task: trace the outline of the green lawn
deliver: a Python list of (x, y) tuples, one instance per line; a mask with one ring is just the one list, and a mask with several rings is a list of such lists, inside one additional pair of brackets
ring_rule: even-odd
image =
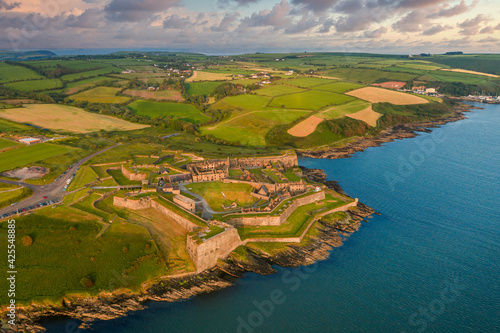
[[(102, 227), (99, 223), (89, 221), (89, 215), (66, 207), (59, 207), (55, 209), (48, 208), (28, 216), (16, 218), (16, 268), (19, 273), (16, 280), (19, 287), (16, 291), (16, 301), (20, 304), (28, 305), (33, 301), (49, 300), (60, 303), (60, 298), (69, 293), (97, 294), (102, 291), (109, 291), (119, 288), (128, 288), (138, 291), (143, 283), (149, 279), (166, 273), (166, 269), (161, 260), (158, 250), (146, 229), (126, 222), (112, 225), (100, 238), (96, 238)], [(2, 243), (6, 245), (7, 235), (7, 223), (0, 223), (0, 236)], [(93, 282), (93, 286), (88, 288), (82, 287), (81, 280), (89, 276)], [(34, 241), (32, 245), (26, 247), (20, 240), (28, 234)], [(0, 304), (8, 304), (7, 294), (3, 294), (0, 298)], [(7, 287), (7, 280), (1, 279), (0, 286), (4, 291)], [(0, 264), (2, 270), (7, 270), (7, 261), (3, 260)]]
[(292, 86), (282, 85), (272, 85), (261, 88), (255, 91), (256, 94), (266, 96), (273, 97), (283, 95), (296, 93), (305, 91), (304, 90), (304, 89)]
[(120, 68), (112, 67), (107, 67), (109, 68), (104, 68), (77, 73), (72, 74), (68, 74), (60, 77), (62, 81), (73, 81), (85, 79), (98, 76), (103, 76), (107, 74), (116, 73), (121, 73), (122, 70)]
[(76, 174), (73, 180), (69, 186), (68, 187), (67, 191), (72, 191), (83, 187), (87, 184), (92, 182), (95, 181), (98, 176), (90, 166), (82, 166)]
[(0, 138), (0, 149), (4, 149), (5, 148), (17, 146), (21, 145), (20, 143), (4, 139)]
[(1, 189), (0, 187), (0, 208), (2, 208), (8, 206), (13, 203), (16, 202), (20, 201), (32, 195), (34, 191), (29, 188), (25, 187), (23, 187), (13, 190), (9, 190)]
[(36, 79), (42, 79), (43, 77), (37, 73), (32, 70), (22, 66), (18, 66), (6, 64), (0, 61), (0, 83), (5, 83), (13, 81), (25, 80)]
[(129, 101), (130, 97), (116, 96), (116, 93), (120, 91), (120, 88), (104, 87), (95, 87), (97, 88), (90, 89), (74, 95), (67, 98), (77, 101), (87, 101), (93, 103), (125, 103)]
[(148, 117), (152, 119), (157, 118), (161, 118), (169, 116), (177, 119), (196, 124), (204, 123), (208, 122), (211, 118), (202, 113), (202, 112), (192, 105), (180, 103), (158, 102), (138, 100), (129, 105), (129, 106), (135, 114)]
[(287, 124), (309, 113), (309, 111), (301, 110), (294, 110), (282, 109), (280, 110), (267, 110), (248, 113), (228, 120), (215, 126), (211, 125), (201, 128), (201, 134), (210, 134), (216, 137), (232, 142), (239, 142), (243, 145), (254, 146), (266, 146), (265, 136), (272, 127), (283, 124)]
[(212, 209), (218, 211), (222, 211), (222, 205), (229, 205), (236, 201), (236, 202), (239, 207), (243, 207), (251, 205), (257, 201), (257, 199), (249, 194), (254, 190), (252, 186), (247, 184), (214, 182), (205, 182), (201, 183), (192, 183), (187, 186), (190, 191), (200, 195), (205, 198), (205, 199)]
[(311, 77), (297, 77), (299, 78), (295, 78), (283, 79), (279, 81), (278, 80), (278, 84), (282, 84), (294, 86), (304, 88), (308, 88), (322, 85), (335, 82), (335, 80), (321, 78)]
[(124, 176), (121, 170), (108, 170), (107, 173), (112, 176), (115, 181), (120, 185), (137, 185), (141, 184), (141, 181), (138, 181), (130, 180)]
[(112, 219), (113, 216), (110, 214), (94, 207), (94, 203), (97, 199), (101, 198), (101, 196), (95, 193), (94, 193), (82, 200), (72, 205), (72, 206), (90, 214), (97, 216), (103, 219), (104, 222), (107, 222)]
[(27, 146), (1, 153), (0, 154), (0, 172), (13, 169), (56, 156), (71, 152), (76, 149), (66, 146), (58, 145), (46, 143), (43, 143), (30, 146)]
[(317, 110), (332, 105), (338, 105), (355, 99), (354, 98), (344, 95), (320, 91), (315, 90), (311, 90), (301, 93), (276, 97), (272, 100), (269, 106), (276, 107), (281, 107), (295, 109)]
[(356, 81), (364, 83), (369, 84), (376, 82), (391, 81), (407, 81), (413, 79), (417, 77), (417, 75), (406, 73), (391, 72), (378, 70), (374, 69), (356, 68), (336, 68), (338, 69), (329, 70), (328, 75), (345, 79), (352, 81)]
[(206, 82), (200, 82), (186, 83), (185, 85), (187, 94), (192, 96), (205, 95), (211, 95), (214, 90), (217, 87), (226, 82), (216, 81), (210, 81)]
[(347, 202), (341, 200), (328, 194), (327, 194), (326, 199), (317, 203), (313, 203), (301, 206), (294, 211), (287, 220), (286, 222), (279, 226), (242, 227), (237, 229), (242, 240), (250, 238), (296, 237), (300, 236), (309, 224), (314, 218), (316, 214), (336, 208), (345, 205)]
[(326, 119), (331, 119), (338, 118), (342, 116), (347, 114), (351, 114), (365, 109), (370, 106), (370, 103), (365, 101), (356, 99), (356, 100), (347, 103), (342, 105), (336, 106), (327, 110), (326, 112), (321, 112), (315, 115)]
[(61, 80), (57, 79), (43, 79), (39, 80), (24, 81), (9, 83), (5, 84), (5, 86), (11, 89), (23, 91), (39, 91), (58, 88), (62, 88), (63, 84)]
[(262, 109), (270, 102), (270, 98), (263, 96), (246, 94), (246, 95), (231, 96), (224, 99), (225, 102), (235, 107), (244, 109), (249, 110), (257, 110)]
[(337, 93), (341, 93), (360, 88), (365, 86), (363, 85), (346, 82), (336, 82), (332, 83), (315, 87), (312, 89), (331, 92)]

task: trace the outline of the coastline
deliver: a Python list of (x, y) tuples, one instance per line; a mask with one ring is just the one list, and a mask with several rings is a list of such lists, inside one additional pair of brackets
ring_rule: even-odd
[[(286, 244), (286, 250), (276, 255), (247, 250), (249, 260), (242, 261), (232, 255), (226, 260), (219, 262), (218, 266), (208, 271), (184, 277), (166, 279), (153, 282), (139, 292), (118, 290), (89, 297), (77, 295), (67, 296), (62, 299), (59, 305), (50, 305), (34, 304), (30, 306), (18, 308), (18, 323), (16, 330), (20, 332), (41, 332), (46, 331), (40, 323), (47, 319), (58, 317), (69, 317), (82, 322), (79, 328), (90, 328), (95, 321), (115, 319), (126, 315), (131, 312), (146, 309), (149, 301), (165, 301), (170, 302), (232, 286), (235, 277), (240, 277), (247, 272), (253, 272), (264, 275), (275, 273), (273, 266), (294, 267), (308, 265), (327, 258), (331, 249), (342, 245), (342, 238), (358, 230), (366, 217), (373, 214), (374, 210), (360, 202), (358, 211), (348, 211), (350, 223), (342, 223), (328, 224), (318, 221), (319, 234), (308, 238), (306, 245)], [(353, 153), (399, 139), (416, 137), (418, 132), (430, 132), (429, 128), (464, 119), (463, 113), (478, 107), (462, 104), (455, 107), (453, 116), (431, 121), (398, 125), (371, 138), (361, 138), (340, 148), (329, 148), (322, 150), (299, 152), (298, 156), (331, 159), (350, 157)], [(320, 182), (340, 193), (345, 194), (336, 182), (327, 180), (323, 170), (302, 168), (311, 180)]]
[[(244, 273), (251, 272), (263, 275), (273, 274), (277, 271), (271, 266), (276, 265), (284, 267), (295, 267), (313, 264), (317, 261), (326, 259), (329, 255), (328, 251), (343, 244), (343, 239), (359, 229), (362, 221), (367, 222), (366, 217), (373, 214), (374, 210), (360, 202), (355, 210), (348, 210), (348, 219), (331, 223), (325, 223), (317, 220), (317, 235), (305, 237), (304, 244), (287, 244), (284, 250), (275, 255), (253, 250), (247, 250), (247, 260), (242, 261), (232, 254), (224, 261), (220, 261), (215, 268), (200, 273), (182, 277), (162, 279), (150, 283), (138, 292), (131, 292), (127, 290), (118, 290), (111, 292), (103, 292), (95, 296), (69, 295), (62, 298), (59, 305), (35, 304), (17, 308), (17, 332), (44, 332), (43, 321), (51, 318), (68, 317), (82, 322), (79, 328), (90, 328), (95, 321), (116, 319), (134, 311), (143, 310), (147, 308), (146, 302), (154, 301), (169, 302), (189, 298), (196, 295), (216, 291), (234, 285), (234, 279), (242, 277)], [(314, 181), (323, 183), (328, 187), (340, 193), (346, 195), (335, 181), (327, 181), (323, 170), (303, 168), (304, 173)]]
[(434, 128), (447, 123), (465, 119), (464, 112), (470, 112), (470, 110), (479, 108), (470, 105), (462, 103), (454, 107), (454, 113), (447, 117), (429, 121), (410, 123), (398, 125), (380, 132), (379, 134), (372, 137), (362, 137), (341, 147), (329, 147), (322, 149), (314, 149), (303, 151), (297, 151), (298, 157), (322, 158), (327, 159), (348, 158), (357, 152), (363, 151), (367, 148), (380, 146), (384, 143), (391, 142), (399, 139), (412, 138), (417, 136), (419, 132), (431, 132), (430, 128)]

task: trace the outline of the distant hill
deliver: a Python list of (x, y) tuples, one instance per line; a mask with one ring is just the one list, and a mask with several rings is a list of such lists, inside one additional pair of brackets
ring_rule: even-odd
[(46, 50), (28, 51), (17, 52), (0, 50), (0, 61), (11, 60), (9, 61), (14, 61), (33, 60), (50, 58), (57, 55), (55, 53)]

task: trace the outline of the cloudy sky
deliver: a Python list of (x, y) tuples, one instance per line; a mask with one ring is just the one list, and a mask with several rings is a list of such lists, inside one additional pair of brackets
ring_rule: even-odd
[(457, 50), (468, 52), (500, 53), (500, 0), (0, 0), (0, 49), (18, 50), (23, 49), (96, 48), (155, 48), (173, 51), (192, 51), (210, 54), (237, 54), (249, 52), (326, 51), (343, 52), (377, 52), (405, 54), (426, 52), (435, 53)]

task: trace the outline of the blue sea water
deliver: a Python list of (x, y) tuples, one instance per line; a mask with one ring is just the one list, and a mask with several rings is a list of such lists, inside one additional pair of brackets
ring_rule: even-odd
[[(147, 310), (135, 312), (124, 318), (96, 323), (92, 332), (406, 332), (500, 332), (500, 123), (500, 105), (479, 104), (485, 109), (467, 113), (467, 119), (448, 124), (412, 139), (400, 140), (357, 153), (352, 158), (335, 160), (301, 159), (299, 163), (306, 167), (323, 169), (331, 180), (337, 180), (346, 192), (379, 212), (346, 240), (343, 246), (332, 250), (329, 258), (311, 266), (293, 269), (277, 267), (278, 273), (268, 276), (249, 274), (235, 282), (234, 286), (221, 291), (173, 303), (149, 303)], [(70, 319), (46, 322), (47, 332), (79, 332), (76, 321)]]

